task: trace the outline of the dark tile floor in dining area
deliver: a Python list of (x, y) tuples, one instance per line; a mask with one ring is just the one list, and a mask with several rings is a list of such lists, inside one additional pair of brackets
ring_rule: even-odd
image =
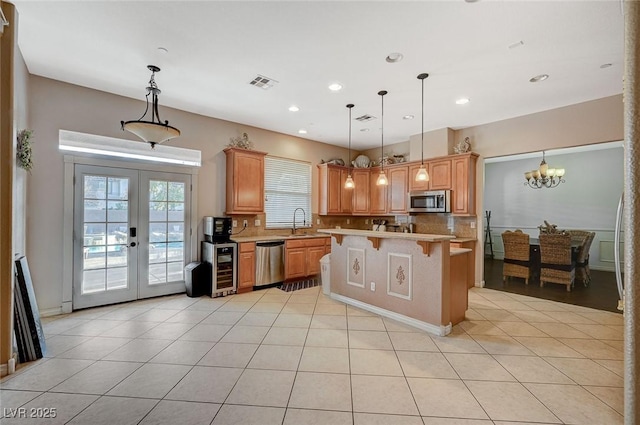
[(484, 273), (485, 287), (492, 289), (576, 305), (607, 311), (620, 313), (617, 309), (619, 296), (614, 272), (591, 270), (591, 283), (586, 287), (581, 281), (577, 280), (570, 292), (566, 292), (566, 286), (557, 284), (547, 284), (541, 289), (538, 278), (530, 279), (529, 284), (525, 285), (524, 279), (511, 277), (503, 284), (503, 261), (486, 257), (484, 264)]

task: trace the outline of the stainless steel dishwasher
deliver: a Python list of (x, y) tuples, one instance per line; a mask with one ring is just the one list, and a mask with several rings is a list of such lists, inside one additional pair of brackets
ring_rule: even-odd
[(276, 284), (284, 281), (284, 240), (278, 240), (276, 241), (262, 241), (256, 242), (256, 273), (255, 286), (258, 287)]

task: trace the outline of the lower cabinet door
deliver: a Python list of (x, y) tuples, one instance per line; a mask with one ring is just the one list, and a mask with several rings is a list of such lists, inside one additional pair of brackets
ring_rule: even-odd
[(239, 292), (250, 291), (253, 287), (255, 283), (255, 252), (241, 252), (239, 256), (238, 273), (238, 286)]
[(308, 276), (320, 274), (321, 269), (320, 260), (325, 254), (325, 246), (320, 246), (316, 247), (309, 247), (307, 253), (308, 257), (308, 261), (307, 266), (308, 266), (307, 273)]
[(285, 280), (287, 280), (300, 277), (304, 277), (306, 274), (306, 248), (289, 248), (286, 250), (285, 271)]

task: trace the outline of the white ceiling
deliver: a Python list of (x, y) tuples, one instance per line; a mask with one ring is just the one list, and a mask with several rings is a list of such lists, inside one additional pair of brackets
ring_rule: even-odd
[[(379, 90), (389, 91), (384, 100), (384, 144), (404, 141), (421, 130), (420, 72), (431, 74), (425, 82), (425, 131), (444, 127), (463, 128), (622, 93), (623, 59), (623, 17), (620, 0), (598, 1), (389, 1), (227, 1), (133, 1), (43, 1), (13, 0), (19, 12), (19, 45), (30, 73), (142, 100), (151, 74), (145, 66), (154, 63), (163, 69), (155, 78), (160, 90), (160, 116), (187, 135), (190, 129), (172, 117), (166, 106), (297, 136), (301, 127), (309, 132), (301, 137), (346, 147), (348, 138), (348, 103), (354, 103), (353, 118), (367, 113), (378, 118), (368, 123), (353, 122), (352, 144), (357, 150), (380, 146), (381, 108)], [(258, 73), (278, 81), (276, 86), (266, 91), (248, 84)], [(404, 61), (389, 64), (384, 59), (392, 52), (403, 53)], [(549, 80), (535, 84), (528, 81), (537, 74), (550, 74)], [(340, 93), (331, 93), (326, 86), (339, 81), (344, 87)], [(462, 107), (453, 102), (463, 96), (472, 100)], [(287, 111), (292, 103), (300, 107), (299, 113)], [(408, 114), (416, 115), (414, 120), (402, 120)], [(123, 115), (122, 120), (139, 118)], [(169, 49), (164, 55), (158, 47)]]

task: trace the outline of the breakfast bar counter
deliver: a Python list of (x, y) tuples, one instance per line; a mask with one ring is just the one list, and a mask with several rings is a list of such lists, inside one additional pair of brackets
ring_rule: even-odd
[(317, 232), (332, 235), (330, 278), (330, 290), (332, 298), (363, 309), (441, 336), (448, 335), (453, 325), (463, 320), (467, 305), (466, 275), (460, 279), (451, 270), (452, 258), (469, 256), (469, 250), (462, 248), (450, 249), (450, 242), (456, 236), (428, 234), (384, 232), (348, 229), (321, 229)]

